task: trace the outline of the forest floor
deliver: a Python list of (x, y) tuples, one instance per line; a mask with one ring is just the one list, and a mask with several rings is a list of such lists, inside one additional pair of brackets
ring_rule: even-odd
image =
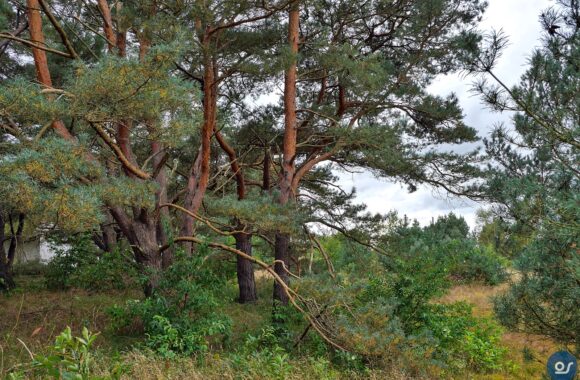
[[(106, 309), (115, 304), (123, 304), (127, 299), (140, 297), (140, 292), (123, 292), (95, 293), (78, 290), (58, 292), (45, 290), (42, 276), (23, 276), (17, 279), (22, 288), (8, 296), (0, 295), (0, 380), (18, 363), (30, 362), (30, 353), (42, 352), (67, 325), (78, 335), (82, 325), (93, 331), (101, 331), (97, 344), (105, 352), (124, 352), (123, 359), (131, 363), (133, 368), (127, 378), (152, 379), (185, 379), (236, 378), (235, 372), (221, 372), (224, 368), (200, 368), (194, 359), (173, 363), (161, 359), (154, 360), (128, 347), (138, 338), (114, 336), (109, 330)], [(513, 368), (507, 372), (484, 375), (478, 374), (465, 374), (460, 379), (542, 379), (547, 358), (556, 350), (556, 345), (545, 337), (511, 332), (504, 332), (501, 343), (508, 349), (507, 356)], [(265, 323), (263, 309), (270, 307), (270, 279), (260, 277), (259, 284), (260, 301), (253, 305), (240, 305), (233, 303), (228, 313), (234, 322), (235, 334), (240, 340), (244, 333), (256, 330)], [(493, 313), (490, 298), (502, 292), (508, 287), (504, 284), (499, 286), (463, 285), (453, 287), (448, 294), (437, 301), (444, 303), (463, 301), (473, 304), (475, 316), (490, 317)], [(409, 377), (400, 377), (391, 373), (370, 373), (368, 378), (404, 379)], [(321, 378), (313, 373), (305, 372), (291, 378), (310, 379)], [(328, 378), (343, 378), (338, 372), (335, 377), (330, 373)], [(294, 363), (298, 368), (303, 367), (300, 363)], [(230, 296), (235, 297), (235, 288)]]

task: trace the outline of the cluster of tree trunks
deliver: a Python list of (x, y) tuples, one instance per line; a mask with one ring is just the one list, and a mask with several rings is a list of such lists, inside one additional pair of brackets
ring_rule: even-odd
[[(162, 223), (169, 218), (168, 209), (160, 206), (168, 203), (167, 194), (167, 174), (164, 166), (167, 158), (162, 144), (156, 140), (151, 141), (151, 150), (154, 178), (142, 171), (132, 150), (131, 131), (131, 120), (126, 121), (118, 123), (115, 136), (109, 136), (101, 129), (96, 130), (113, 150), (122, 165), (125, 175), (137, 180), (154, 180), (157, 185), (155, 210), (133, 209), (130, 213), (115, 204), (108, 205), (108, 213), (133, 249), (136, 261), (148, 272), (149, 280), (144, 289), (146, 295), (150, 295), (155, 290), (161, 271), (172, 263), (172, 250), (168, 249), (161, 252), (159, 248), (166, 245), (168, 240)], [(216, 58), (210, 53), (217, 35), (216, 28), (210, 25), (202, 27), (201, 22), (196, 21), (197, 34), (204, 53), (202, 86), (203, 102), (203, 122), (201, 130), (201, 145), (190, 171), (184, 198), (184, 207), (192, 213), (181, 215), (180, 235), (185, 236), (193, 236), (195, 220), (192, 214), (198, 214), (208, 185), (210, 174), (211, 139), (215, 135), (220, 145), (231, 160), (232, 171), (236, 174), (237, 191), (240, 200), (244, 200), (245, 194), (244, 177), (234, 151), (216, 129), (218, 106), (217, 77)], [(103, 21), (103, 28), (107, 41), (109, 53), (125, 57), (127, 53), (127, 31), (115, 26), (107, 0), (99, 0), (98, 5)], [(238, 256), (239, 302), (251, 302), (257, 299), (253, 269), (253, 263)], [(27, 0), (30, 40), (36, 44), (43, 45), (45, 40), (42, 25), (41, 9), (46, 7), (38, 0)], [(38, 82), (47, 88), (52, 88), (52, 81), (45, 49), (34, 47), (32, 49)], [(110, 250), (116, 245), (115, 235), (110, 222), (102, 226), (102, 235), (96, 239), (103, 248)], [(236, 245), (242, 252), (252, 255), (251, 233), (235, 233)], [(59, 119), (52, 122), (53, 130), (63, 138), (75, 144), (76, 139)], [(151, 46), (151, 42), (146, 33), (137, 33), (139, 46), (139, 58), (143, 60)], [(186, 243), (185, 249), (191, 253), (193, 249), (192, 243)], [(154, 1), (150, 12), (156, 12), (156, 6)]]
[[(150, 144), (153, 175), (143, 170), (133, 151), (131, 134), (132, 120), (117, 122), (115, 134), (111, 134), (98, 125), (93, 125), (96, 132), (111, 149), (121, 165), (123, 174), (138, 181), (154, 181), (157, 186), (155, 209), (134, 208), (129, 211), (114, 204), (107, 204), (107, 222), (102, 224), (101, 233), (95, 236), (95, 242), (104, 250), (111, 250), (118, 245), (117, 237), (119, 233), (128, 241), (134, 252), (135, 260), (148, 272), (150, 280), (145, 286), (145, 294), (150, 295), (155, 289), (161, 272), (171, 264), (173, 256), (172, 248), (160, 252), (160, 247), (167, 246), (168, 238), (163, 224), (169, 217), (168, 209), (162, 206), (168, 203), (167, 195), (168, 183), (165, 165), (168, 155), (162, 143), (153, 139)], [(245, 178), (236, 153), (216, 127), (218, 115), (218, 83), (225, 78), (218, 78), (218, 60), (212, 52), (221, 33), (229, 27), (236, 27), (244, 22), (239, 21), (226, 25), (207, 25), (195, 19), (195, 29), (201, 48), (203, 60), (203, 77), (199, 79), (203, 104), (203, 120), (200, 136), (200, 145), (195, 159), (189, 170), (187, 182), (183, 197), (184, 208), (190, 212), (180, 215), (179, 230), (181, 236), (192, 236), (195, 232), (195, 216), (199, 211), (210, 180), (211, 141), (214, 136), (229, 160), (235, 179), (238, 198), (241, 202), (246, 196)], [(296, 194), (301, 177), (320, 160), (315, 159), (307, 162), (297, 171), (295, 165), (298, 123), (296, 104), (297, 70), (297, 59), (299, 47), (299, 33), (300, 5), (298, 0), (292, 0), (278, 9), (270, 10), (262, 16), (249, 18), (248, 23), (288, 8), (288, 45), (294, 59), (285, 72), (284, 89), (284, 130), (281, 166), (278, 179), (279, 203), (290, 207), (296, 199)], [(27, 0), (28, 18), (27, 22), (38, 83), (49, 89), (53, 86), (46, 52), (41, 11), (45, 12), (53, 26), (59, 33), (72, 58), (79, 58), (58, 23), (43, 0)], [(108, 53), (126, 57), (128, 38), (122, 22), (115, 22), (107, 0), (98, 0), (97, 4), (102, 18), (102, 28), (106, 37)], [(289, 279), (291, 236), (285, 232), (279, 231), (275, 234), (274, 255), (274, 268), (279, 277), (287, 283)], [(250, 260), (237, 256), (239, 291), (239, 303), (251, 302), (257, 299), (253, 265)], [(237, 249), (251, 256), (252, 252), (252, 227), (234, 219), (233, 226)], [(144, 31), (135, 31), (141, 61), (145, 58), (152, 44), (150, 36)], [(73, 144), (78, 141), (61, 120), (54, 120), (51, 125), (55, 133)], [(268, 149), (264, 156), (263, 191), (271, 191), (270, 174), (271, 158)], [(280, 284), (275, 283), (273, 295), (275, 302), (286, 305), (288, 301), (288, 295)], [(193, 253), (193, 242), (184, 242), (186, 251)], [(151, 17), (156, 13), (157, 5), (154, 1), (151, 6)]]
[[(476, 134), (463, 124), (453, 101), (434, 98), (418, 90), (424, 83), (414, 83), (408, 74), (414, 71), (434, 76), (433, 70), (448, 71), (454, 56), (447, 33), (443, 28), (410, 36), (404, 44), (397, 42), (405, 28), (417, 21), (433, 25), (442, 22), (451, 29), (468, 31), (481, 11), (479, 6), (449, 7), (434, 2), (433, 7), (442, 6), (441, 13), (427, 11), (409, 22), (408, 9), (423, 10), (413, 0), (402, 1), (385, 8), (372, 2), (357, 8), (345, 3), (335, 9), (336, 20), (323, 14), (299, 0), (284, 1), (243, 6), (224, 16), (205, 2), (196, 3), (183, 26), (191, 31), (193, 47), (184, 60), (172, 63), (199, 87), (202, 118), (198, 143), (191, 148), (186, 167), (178, 173), (185, 180), (177, 185), (168, 178), (167, 162), (172, 152), (155, 134), (153, 121), (125, 119), (106, 126), (89, 123), (115, 162), (110, 170), (139, 182), (156, 183), (155, 207), (124, 207), (111, 203), (106, 205), (108, 219), (96, 240), (105, 250), (117, 246), (116, 235), (122, 235), (132, 247), (136, 261), (149, 273), (150, 280), (145, 289), (146, 295), (153, 292), (162, 271), (172, 263), (174, 252), (172, 247), (166, 249), (169, 241), (179, 241), (190, 255), (194, 252), (194, 235), (203, 200), (212, 183), (212, 157), (227, 158), (238, 201), (248, 200), (247, 181), (242, 153), (226, 133), (220, 132), (224, 104), (233, 103), (227, 93), (229, 87), (240, 86), (253, 71), (244, 72), (245, 59), (255, 53), (223, 47), (237, 40), (226, 40), (238, 32), (245, 36), (262, 21), (287, 19), (287, 36), (271, 43), (291, 56), (284, 64), (283, 115), (284, 120), (282, 142), (263, 144), (264, 152), (262, 191), (267, 192), (276, 187), (278, 207), (292, 208), (298, 205), (299, 190), (307, 183), (304, 179), (318, 163), (331, 160), (354, 167), (369, 168), (413, 186), (423, 182), (450, 189), (447, 182), (457, 187), (470, 175), (468, 165), (447, 165), (453, 158), (437, 156), (434, 149), (427, 154), (412, 152), (410, 147), (474, 141)], [(116, 9), (111, 9), (108, 0), (96, 0), (107, 45), (104, 53), (130, 59), (126, 54), (137, 51), (139, 59), (145, 66), (157, 37), (145, 23), (130, 27), (121, 19), (123, 2), (115, 2)], [(55, 50), (45, 47), (41, 12), (45, 13), (67, 51), (59, 55), (77, 60), (79, 56), (44, 0), (27, 0), (30, 40), (38, 82), (49, 90), (53, 85), (46, 52)], [(234, 236), (238, 250), (249, 256), (237, 258), (240, 303), (256, 300), (256, 289), (251, 260), (253, 237), (262, 236), (252, 224), (232, 217), (227, 235)], [(290, 277), (292, 236), (284, 228), (273, 232), (274, 271), (284, 284), (275, 281), (273, 292), (274, 302), (285, 305), (290, 301), (285, 287)], [(299, 60), (300, 55), (309, 55), (308, 40), (326, 39), (330, 50), (358, 42), (358, 52), (336, 53), (348, 64), (336, 71), (317, 56)], [(369, 117), (371, 128), (391, 116), (400, 118), (399, 114), (407, 115), (413, 127), (395, 126), (381, 130), (378, 143), (371, 135), (375, 130), (360, 135), (359, 120)], [(374, 67), (369, 57), (385, 51), (384, 61), (368, 72), (380, 71), (381, 89), (356, 82), (357, 75), (350, 75), (351, 68), (364, 78), (369, 67)], [(169, 5), (152, 1), (139, 10), (144, 20), (154, 20), (159, 10)], [(61, 120), (54, 120), (51, 125), (55, 133), (72, 144), (78, 141)], [(185, 211), (176, 216), (170, 215), (168, 206), (179, 201)], [(176, 239), (168, 237), (167, 225), (173, 232), (180, 232)], [(180, 3), (174, 11), (180, 16), (186, 7)], [(416, 140), (407, 146), (399, 134)], [(135, 129), (148, 134), (146, 140), (137, 136)], [(277, 169), (277, 178), (271, 180), (270, 169)], [(442, 49), (449, 49), (449, 57), (441, 58)], [(384, 154), (396, 155), (397, 159), (381, 159)], [(168, 199), (168, 192), (179, 193), (172, 201)], [(457, 136), (449, 131), (450, 124), (458, 130)], [(255, 61), (261, 63), (268, 60), (260, 56)], [(355, 18), (343, 17), (361, 11)], [(406, 62), (402, 65), (396, 62), (397, 56)], [(217, 155), (213, 143), (223, 152)]]

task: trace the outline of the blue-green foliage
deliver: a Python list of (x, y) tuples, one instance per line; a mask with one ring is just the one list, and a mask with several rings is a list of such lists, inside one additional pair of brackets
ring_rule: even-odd
[[(138, 207), (148, 207), (152, 205), (156, 188), (153, 183), (138, 181), (133, 179), (110, 177), (104, 180), (102, 166), (88, 158), (88, 149), (81, 143), (87, 143), (88, 135), (81, 135), (78, 144), (73, 144), (68, 141), (53, 137), (46, 137), (40, 142), (28, 145), (14, 154), (4, 156), (0, 160), (0, 199), (16, 212), (25, 213), (32, 224), (51, 223), (62, 230), (73, 233), (84, 232), (95, 229), (104, 220), (103, 207), (104, 203)], [(97, 178), (102, 180), (93, 182), (87, 180)], [(86, 179), (79, 182), (79, 178)]]
[[(580, 237), (577, 227), (572, 228), (547, 221), (540, 227), (537, 235), (523, 250), (515, 262), (515, 267), (521, 274), (521, 278), (511, 286), (508, 292), (495, 298), (494, 310), (498, 318), (507, 328), (548, 335), (561, 342), (575, 346), (576, 352), (580, 352), (579, 336), (580, 332), (580, 262), (577, 245)], [(560, 211), (568, 217), (580, 221), (580, 209), (577, 205), (570, 208), (563, 202)]]
[[(477, 87), (487, 105), (499, 111), (508, 110), (513, 113), (513, 125), (509, 128), (501, 126), (495, 128), (485, 146), (491, 162), (487, 171), (487, 180), (483, 189), (488, 197), (495, 203), (494, 212), (517, 230), (525, 231), (529, 234), (519, 247), (515, 262), (518, 277), (507, 293), (498, 298), (495, 306), (498, 317), (507, 327), (549, 336), (562, 344), (569, 345), (580, 353), (580, 279), (578, 253), (580, 241), (580, 184), (578, 168), (580, 153), (578, 113), (580, 86), (580, 25), (578, 21), (580, 6), (577, 1), (557, 1), (555, 6), (543, 12), (540, 18), (544, 30), (541, 45), (530, 54), (529, 65), (519, 82), (509, 90), (481, 81)], [(501, 37), (492, 41), (491, 49), (496, 48)]]
[[(169, 74), (168, 69), (177, 57), (178, 47), (173, 45), (160, 45), (153, 48), (143, 62), (133, 59), (124, 59), (111, 56), (102, 59), (95, 65), (77, 64), (72, 70), (66, 88), (72, 95), (66, 104), (65, 115), (60, 116), (75, 117), (88, 123), (104, 124), (126, 119), (147, 120), (156, 128), (156, 139), (173, 144), (183, 144), (182, 140), (195, 132), (194, 126), (197, 120), (195, 110), (191, 105), (195, 92), (190, 83)], [(172, 116), (164, 119), (164, 115)]]
[(230, 219), (234, 217), (243, 222), (250, 224), (263, 231), (281, 231), (289, 233), (295, 233), (300, 230), (303, 221), (306, 217), (298, 212), (295, 207), (286, 207), (278, 203), (272, 195), (255, 194), (251, 194), (246, 199), (240, 200), (235, 195), (227, 195), (216, 198), (209, 198), (206, 205), (211, 212), (224, 218)]
[(231, 320), (219, 310), (223, 303), (225, 279), (209, 269), (204, 259), (206, 250), (199, 250), (194, 256), (188, 256), (178, 253), (175, 263), (164, 272), (152, 296), (143, 300), (129, 300), (126, 305), (111, 308), (110, 312), (114, 330), (130, 328), (136, 322), (143, 326), (146, 337), (144, 345), (164, 357), (171, 358), (181, 355), (190, 355), (197, 352), (205, 352), (213, 345), (219, 345), (230, 336)]

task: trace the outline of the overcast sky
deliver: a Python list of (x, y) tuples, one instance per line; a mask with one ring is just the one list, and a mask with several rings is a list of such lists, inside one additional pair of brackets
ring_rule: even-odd
[[(366, 204), (371, 212), (385, 213), (391, 210), (396, 210), (401, 214), (417, 220), (423, 225), (428, 224), (432, 218), (452, 212), (463, 216), (472, 228), (475, 224), (475, 214), (477, 209), (485, 205), (448, 196), (445, 192), (421, 186), (415, 193), (408, 193), (404, 186), (377, 179), (368, 173), (339, 173), (341, 185), (348, 188), (355, 187), (358, 201)], [(479, 27), (485, 30), (501, 29), (507, 34), (510, 42), (494, 70), (505, 83), (511, 86), (516, 83), (525, 70), (527, 61), (534, 47), (539, 46), (541, 30), (539, 20), (540, 12), (554, 4), (553, 0), (489, 0), (489, 6)], [(509, 122), (509, 116), (492, 113), (481, 105), (480, 100), (468, 91), (474, 78), (464, 78), (454, 75), (440, 78), (431, 87), (434, 93), (444, 95), (454, 92), (458, 97), (464, 112), (466, 123), (476, 129), (481, 137), (486, 137), (493, 125), (502, 122)]]

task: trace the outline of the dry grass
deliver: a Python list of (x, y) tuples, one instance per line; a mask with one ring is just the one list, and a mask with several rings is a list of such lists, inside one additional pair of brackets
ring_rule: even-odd
[(508, 285), (504, 284), (497, 286), (490, 286), (479, 284), (470, 284), (468, 285), (461, 285), (453, 287), (449, 292), (449, 293), (439, 299), (438, 302), (445, 303), (451, 303), (461, 301), (467, 302), (473, 305), (474, 307), (473, 311), (475, 316), (488, 317), (493, 314), (493, 308), (490, 298), (503, 292), (507, 289)]
[[(131, 369), (122, 379), (127, 380), (131, 379), (150, 380), (237, 380), (241, 379), (272, 380), (271, 375), (260, 373), (259, 369), (248, 373), (241, 373), (234, 368), (229, 361), (225, 360), (216, 354), (207, 354), (202, 363), (198, 360), (189, 358), (169, 361), (149, 356), (137, 351), (132, 351), (123, 356), (125, 361), (131, 363)], [(351, 380), (363, 379), (378, 380), (406, 380), (411, 379), (422, 380), (418, 377), (410, 377), (400, 370), (395, 368), (388, 371), (370, 371), (363, 376), (354, 372), (340, 373), (336, 371), (322, 371), (318, 370), (305, 360), (299, 361), (289, 360), (293, 366), (292, 372), (286, 376), (284, 380), (318, 380), (322, 379)]]
[[(19, 277), (19, 292), (6, 296), (0, 294), (0, 378), (3, 378), (4, 372), (17, 363), (29, 361), (29, 355), (27, 348), (34, 353), (43, 352), (66, 327), (70, 326), (74, 333), (78, 335), (83, 327), (87, 327), (90, 331), (106, 331), (108, 324), (108, 318), (105, 311), (109, 306), (122, 303), (132, 294), (123, 293), (92, 294), (88, 292), (79, 290), (72, 290), (64, 292), (54, 292), (41, 289), (38, 282), (43, 280), (38, 277)], [(105, 344), (110, 345), (120, 340), (110, 339), (97, 339), (97, 346)], [(139, 296), (138, 292), (131, 295)]]

